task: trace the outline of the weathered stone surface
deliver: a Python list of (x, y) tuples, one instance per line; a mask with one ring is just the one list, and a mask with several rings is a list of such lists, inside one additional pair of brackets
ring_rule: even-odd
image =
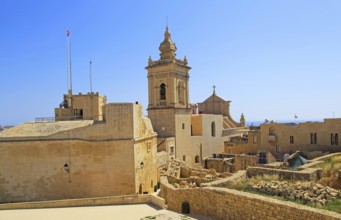
[(269, 195), (281, 196), (291, 201), (300, 200), (305, 202), (314, 203), (321, 206), (325, 205), (326, 201), (332, 199), (341, 198), (341, 192), (327, 186), (325, 187), (320, 184), (309, 182), (300, 182), (292, 183), (284, 181), (276, 181), (266, 182), (262, 181), (261, 183), (253, 185), (251, 188), (256, 191)]

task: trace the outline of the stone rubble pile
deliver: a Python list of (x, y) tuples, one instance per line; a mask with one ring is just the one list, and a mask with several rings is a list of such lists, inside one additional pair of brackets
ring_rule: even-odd
[(267, 182), (263, 181), (258, 184), (253, 184), (252, 189), (259, 192), (264, 194), (271, 195), (280, 196), (292, 201), (300, 200), (306, 203), (313, 203), (317, 205), (324, 206), (328, 200), (336, 199), (337, 198), (341, 198), (341, 192), (335, 189), (317, 183), (309, 182), (300, 182), (291, 183), (284, 181), (275, 181)]
[(232, 175), (229, 173), (218, 173), (213, 169), (192, 169), (187, 166), (181, 166), (181, 173), (180, 178), (171, 180), (172, 181), (168, 180), (176, 187), (174, 188), (191, 188), (198, 187), (203, 183), (211, 182)]

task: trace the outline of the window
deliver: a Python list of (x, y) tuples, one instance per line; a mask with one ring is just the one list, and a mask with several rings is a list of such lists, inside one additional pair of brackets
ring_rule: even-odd
[(182, 129), (185, 129), (185, 125), (186, 124), (182, 123)]
[(290, 144), (294, 144), (294, 136), (290, 136)]
[(334, 140), (335, 142), (334, 136), (333, 132), (332, 134), (331, 132), (331, 145), (334, 145), (335, 144)]
[(163, 82), (160, 86), (160, 100), (166, 100), (166, 86)]
[(280, 152), (280, 148), (279, 145), (276, 145), (276, 152), (279, 153)]
[(312, 133), (310, 134), (311, 144), (317, 144), (317, 133)]
[(338, 145), (338, 133), (335, 133), (334, 138), (335, 140), (334, 141), (335, 145)]
[(272, 127), (270, 127), (269, 130), (269, 136), (275, 136), (275, 129)]
[(215, 122), (212, 122), (211, 125), (211, 133), (212, 137), (215, 137)]
[(187, 156), (183, 155), (183, 161), (186, 161), (186, 157)]
[(83, 109), (74, 109), (74, 117), (77, 118), (83, 118)]
[(338, 145), (338, 133), (333, 134), (335, 133), (331, 133), (331, 145)]

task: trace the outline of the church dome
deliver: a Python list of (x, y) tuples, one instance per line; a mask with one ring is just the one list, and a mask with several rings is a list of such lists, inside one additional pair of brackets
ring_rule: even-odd
[(167, 25), (166, 30), (164, 36), (164, 40), (160, 45), (159, 49), (161, 53), (160, 54), (161, 59), (174, 59), (176, 55), (175, 52), (177, 49), (175, 44), (171, 39), (171, 35), (169, 32), (168, 27)]

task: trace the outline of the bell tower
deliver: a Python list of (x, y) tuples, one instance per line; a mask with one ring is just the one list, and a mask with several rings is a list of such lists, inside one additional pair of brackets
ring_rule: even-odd
[(148, 94), (149, 98), (148, 111), (148, 116), (151, 120), (155, 131), (159, 134), (159, 137), (171, 137), (176, 135), (176, 115), (190, 115), (189, 92), (189, 70), (191, 69), (188, 65), (186, 55), (183, 60), (176, 58), (176, 53), (177, 48), (175, 44), (171, 39), (171, 35), (167, 26), (164, 35), (164, 39), (159, 46), (160, 54), (160, 59), (154, 61), (149, 56), (147, 69), (148, 73)]

